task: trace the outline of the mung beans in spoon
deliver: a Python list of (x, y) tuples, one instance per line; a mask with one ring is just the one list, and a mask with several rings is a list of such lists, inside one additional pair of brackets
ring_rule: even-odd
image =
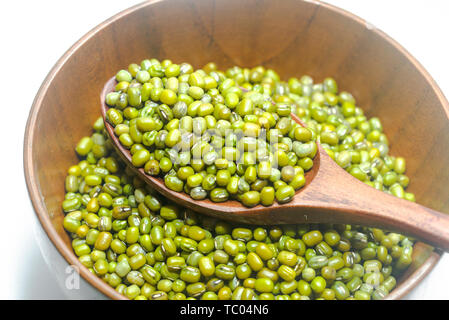
[(291, 118), (292, 104), (282, 102), (274, 103), (269, 88), (258, 81), (265, 79), (259, 68), (250, 75), (254, 85), (243, 83), (217, 70), (210, 63), (206, 69), (195, 70), (187, 63), (178, 65), (166, 60), (160, 62), (153, 59), (143, 61), (140, 66), (133, 64), (127, 69), (117, 72), (114, 91), (107, 94), (105, 101), (109, 107), (106, 116), (121, 144), (131, 152), (133, 166), (144, 168), (145, 174), (161, 177), (169, 190), (188, 193), (194, 200), (209, 199), (214, 202), (223, 202), (231, 199), (238, 200), (249, 208), (261, 204), (267, 207), (275, 202), (286, 203), (292, 199), (296, 191), (305, 185), (304, 173), (312, 168), (317, 149), (314, 132), (300, 125)]

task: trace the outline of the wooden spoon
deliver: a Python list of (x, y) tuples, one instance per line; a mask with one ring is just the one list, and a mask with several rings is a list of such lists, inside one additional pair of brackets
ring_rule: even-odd
[[(157, 191), (170, 200), (189, 209), (221, 219), (244, 223), (270, 225), (308, 223), (329, 223), (363, 225), (397, 231), (420, 239), (430, 244), (441, 248), (449, 252), (449, 215), (441, 213), (409, 201), (401, 199), (377, 190), (354, 178), (332, 160), (318, 143), (318, 153), (314, 159), (313, 168), (305, 174), (306, 185), (297, 191), (292, 201), (285, 204), (275, 203), (268, 207), (260, 205), (250, 208), (246, 207), (237, 201), (231, 200), (221, 203), (216, 203), (209, 200), (194, 200), (188, 194), (172, 191), (165, 186), (163, 179), (145, 174), (143, 168), (136, 168), (132, 164), (130, 151), (123, 147), (114, 133), (114, 128), (106, 119), (107, 106), (105, 100), (107, 93), (112, 92), (116, 84), (115, 78), (111, 78), (105, 85), (101, 94), (101, 110), (107, 132), (119, 156), (147, 183)], [(292, 114), (292, 118), (297, 122), (303, 125), (297, 116)]]

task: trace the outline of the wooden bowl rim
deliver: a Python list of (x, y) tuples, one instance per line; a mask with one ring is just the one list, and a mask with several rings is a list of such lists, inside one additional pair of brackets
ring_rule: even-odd
[[(146, 7), (165, 0), (149, 0), (133, 6), (120, 12), (99, 24), (83, 36), (65, 52), (52, 68), (44, 80), (37, 93), (31, 108), (25, 129), (23, 161), (26, 184), (33, 208), (44, 230), (51, 241), (69, 264), (78, 268), (80, 274), (87, 282), (109, 298), (120, 300), (127, 299), (81, 264), (71, 248), (66, 245), (53, 226), (45, 207), (38, 183), (36, 179), (36, 173), (33, 167), (32, 154), (33, 147), (32, 143), (38, 115), (45, 95), (56, 75), (75, 52), (100, 31), (124, 17)], [(412, 63), (421, 76), (429, 83), (441, 104), (449, 121), (449, 103), (435, 81), (425, 69), (405, 48), (385, 33), (358, 16), (345, 10), (318, 0), (301, 0), (324, 8), (353, 21), (375, 33), (401, 53), (408, 61)], [(386, 299), (401, 299), (413, 289), (435, 266), (441, 257), (440, 251), (434, 251), (421, 266), (417, 269), (388, 295)]]

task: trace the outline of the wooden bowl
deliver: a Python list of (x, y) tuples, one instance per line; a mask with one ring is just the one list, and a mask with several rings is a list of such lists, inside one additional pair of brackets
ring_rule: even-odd
[[(196, 68), (214, 60), (222, 69), (234, 65), (247, 66), (262, 65), (276, 69), (283, 78), (308, 74), (321, 82), (325, 76), (332, 76), (337, 80), (340, 89), (353, 93), (359, 106), (370, 116), (379, 116), (391, 143), (391, 154), (404, 156), (407, 160), (407, 173), (411, 179), (409, 190), (415, 193), (417, 202), (440, 211), (449, 213), (449, 169), (449, 149), (441, 146), (449, 146), (449, 104), (436, 84), (419, 63), (396, 42), (363, 20), (345, 11), (320, 2), (291, 0), (276, 1), (238, 0), (207, 1), (200, 0), (147, 1), (122, 12), (101, 24), (83, 37), (58, 61), (45, 80), (36, 97), (30, 113), (25, 135), (24, 154), (25, 175), (31, 200), (43, 228), (57, 249), (69, 264), (78, 267), (83, 278), (110, 298), (119, 299), (123, 297), (81, 265), (71, 248), (69, 235), (63, 229), (61, 203), (64, 196), (64, 180), (68, 167), (78, 160), (73, 149), (80, 138), (90, 133), (93, 121), (100, 116), (100, 93), (106, 81), (118, 70), (148, 57), (168, 58), (176, 62), (191, 62)], [(438, 261), (440, 254), (422, 243), (416, 243), (413, 263), (388, 299), (400, 299), (420, 282)]]

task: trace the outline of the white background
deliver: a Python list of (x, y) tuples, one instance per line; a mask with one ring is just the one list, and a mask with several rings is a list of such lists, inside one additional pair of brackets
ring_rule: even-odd
[[(0, 247), (1, 251), (0, 274), (2, 278), (0, 282), (0, 299), (59, 299), (63, 298), (54, 278), (45, 264), (42, 258), (34, 236), (34, 214), (29, 201), (24, 179), (22, 163), (23, 147), (23, 135), (28, 114), (34, 97), (40, 85), (51, 68), (66, 50), (88, 31), (106, 19), (124, 9), (140, 2), (136, 0), (123, 0), (119, 1), (107, 0), (64, 0), (16, 1), (2, 1), (0, 12), (0, 104), (1, 116), (0, 131), (2, 154), (1, 160), (0, 197)], [(445, 95), (449, 97), (449, 42), (447, 36), (449, 29), (449, 1), (441, 0), (328, 0), (327, 2), (348, 10), (363, 18), (395, 39), (420, 61), (438, 83)], [(426, 279), (409, 297), (415, 299), (449, 299), (447, 295), (449, 258), (445, 255), (436, 268)]]

